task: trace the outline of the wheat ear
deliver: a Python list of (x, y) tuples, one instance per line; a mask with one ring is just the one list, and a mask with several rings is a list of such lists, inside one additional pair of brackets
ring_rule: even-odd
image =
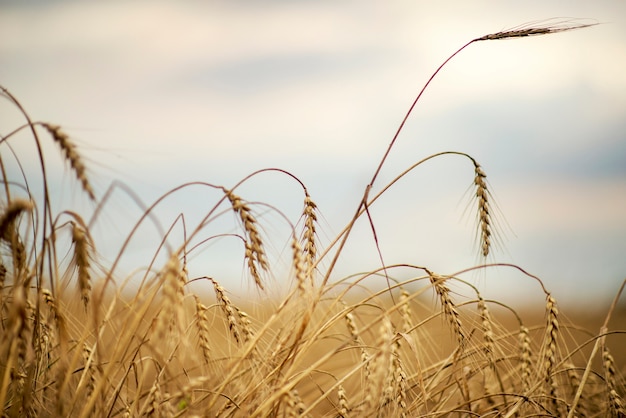
[(238, 322), (243, 334), (243, 340), (245, 344), (251, 341), (255, 335), (249, 315), (247, 313), (236, 306), (234, 306), (237, 313)]
[(479, 38), (474, 39), (474, 41), (495, 40), (500, 40), (524, 37), (545, 35), (568, 31), (594, 26), (596, 25), (596, 23), (586, 24), (567, 24), (568, 22), (551, 26), (550, 25), (522, 28), (518, 28), (486, 35)]
[(164, 355), (166, 347), (165, 342), (169, 332), (176, 331), (177, 333), (176, 337), (182, 334), (185, 325), (183, 305), (184, 294), (185, 276), (183, 273), (178, 255), (174, 252), (170, 257), (163, 270), (162, 275), (163, 297), (163, 306), (156, 319), (155, 334), (155, 346), (159, 354)]
[(369, 356), (367, 351), (364, 345), (361, 340), (358, 328), (354, 314), (349, 310), (345, 315), (346, 324), (351, 338), (354, 344), (359, 348), (361, 356), (361, 363), (363, 364), (365, 381), (367, 381), (370, 377), (370, 365), (368, 360)]
[(207, 307), (202, 304), (198, 296), (194, 294), (195, 304), (196, 309), (195, 320), (196, 325), (198, 333), (199, 342), (205, 363), (209, 364), (211, 358), (210, 341), (209, 335), (210, 335), (209, 323), (208, 319), (206, 315)]
[(392, 358), (391, 364), (392, 364), (390, 377), (393, 379), (391, 385), (395, 394), (395, 402), (399, 410), (396, 415), (402, 418), (407, 417), (407, 392), (408, 384), (406, 371), (400, 356), (400, 348), (399, 339), (395, 338), (395, 349)]
[(402, 289), (401, 294), (399, 311), (401, 315), (401, 319), (402, 323), (401, 329), (403, 333), (408, 334), (411, 330), (413, 326), (412, 323), (412, 313), (409, 298), (410, 300), (410, 294), (406, 289)]
[(478, 202), (478, 221), (479, 229), (478, 231), (482, 257), (487, 257), (489, 254), (491, 246), (491, 237), (492, 233), (491, 226), (491, 217), (489, 199), (490, 195), (486, 181), (486, 175), (479, 164), (475, 162), (475, 174), (474, 183), (476, 187), (476, 195)]
[(301, 398), (297, 389), (291, 389), (286, 395), (286, 417), (296, 418), (297, 417), (307, 417), (302, 413), (306, 410), (306, 406)]
[[(101, 372), (98, 367), (94, 365), (93, 356), (94, 354), (91, 349), (87, 344), (83, 344), (83, 348), (84, 372), (86, 375), (87, 380), (86, 383), (86, 398), (89, 398), (92, 394), (96, 386), (97, 380), (100, 376)], [(98, 402), (97, 402), (95, 411), (101, 410), (101, 407)]]
[(521, 362), (520, 367), (520, 380), (522, 387), (522, 393), (526, 394), (530, 391), (531, 384), (530, 380), (532, 372), (532, 354), (531, 341), (528, 328), (524, 325), (520, 325), (518, 336)]
[(383, 397), (388, 391), (388, 378), (391, 362), (393, 331), (391, 321), (386, 316), (382, 318), (381, 325), (379, 329), (379, 337), (377, 343), (377, 350), (371, 359), (372, 363), (372, 374), (368, 380), (365, 392), (365, 408), (363, 415), (368, 416), (378, 414), (382, 405)]
[(307, 272), (305, 269), (302, 251), (300, 244), (296, 238), (294, 237), (291, 244), (292, 250), (292, 262), (297, 284), (297, 288), (302, 296), (306, 295), (307, 291)]
[[(569, 385), (572, 391), (573, 396), (572, 399), (576, 396), (577, 390), (581, 384), (581, 380), (579, 375), (576, 369), (574, 364), (569, 360), (565, 365), (569, 382)], [(585, 418), (588, 416), (587, 399), (585, 395), (584, 391), (581, 391), (576, 408), (577, 417), (581, 418)], [(571, 405), (571, 402), (568, 404)]]
[(238, 196), (231, 191), (224, 189), (225, 193), (231, 204), (233, 209), (239, 216), (247, 236), (245, 254), (248, 263), (248, 267), (257, 287), (264, 289), (260, 275), (259, 270), (267, 271), (269, 267), (266, 258), (263, 243), (257, 227), (257, 222), (251, 213), (250, 207)]
[(214, 279), (210, 279), (213, 284), (215, 293), (218, 301), (226, 318), (230, 332), (237, 343), (242, 343), (243, 341), (239, 327), (238, 320), (239, 315), (237, 309), (227, 296), (223, 287)]
[(478, 304), (478, 308), (481, 320), (481, 326), (483, 333), (483, 338), (484, 344), (483, 348), (488, 360), (490, 367), (495, 370), (495, 363), (494, 352), (495, 348), (494, 335), (491, 316), (488, 307), (483, 298), (479, 295)]
[(616, 381), (615, 361), (607, 346), (604, 344), (602, 348), (602, 360), (606, 385), (608, 393), (608, 401), (611, 412), (613, 416), (620, 417), (626, 416), (626, 409), (623, 401), (618, 391), (618, 387)]
[(544, 367), (542, 371), (545, 375), (545, 381), (549, 388), (549, 393), (552, 405), (553, 411), (557, 412), (559, 408), (558, 400), (558, 384), (555, 375), (555, 367), (557, 364), (557, 340), (559, 332), (558, 309), (555, 299), (549, 294), (547, 294), (546, 306), (547, 318), (546, 333), (544, 345), (545, 349), (544, 360)]
[(33, 209), (34, 206), (32, 202), (24, 199), (14, 199), (7, 207), (0, 218), (0, 239), (6, 241), (9, 245), (13, 256), (14, 266), (17, 270), (22, 270), (26, 262), (26, 252), (23, 244), (17, 232), (16, 224), (17, 220), (22, 213), (29, 212)]
[(449, 295), (450, 291), (448, 287), (445, 285), (446, 277), (438, 275), (432, 272), (428, 272), (430, 279), (430, 281), (439, 297), (445, 316), (446, 317), (456, 336), (459, 348), (463, 347), (466, 340), (465, 332), (463, 329), (459, 311)]
[(31, 201), (23, 199), (13, 199), (3, 212), (0, 218), (0, 238), (10, 243), (15, 232), (15, 222), (20, 215), (25, 212), (30, 212), (33, 208), (33, 204)]
[(2, 308), (3, 302), (2, 304), (2, 299), (5, 281), (6, 279), (7, 270), (4, 264), (0, 261), (0, 309)]
[(61, 130), (60, 126), (48, 123), (42, 123), (42, 125), (50, 134), (55, 142), (58, 143), (65, 157), (69, 162), (71, 167), (82, 186), (83, 189), (93, 201), (95, 199), (95, 194), (86, 174), (86, 169), (79, 154), (77, 152), (75, 144), (71, 141), (66, 133)]
[[(22, 368), (27, 355), (27, 350), (32, 346), (29, 341), (30, 331), (30, 322), (28, 316), (28, 306), (26, 292), (23, 286), (18, 284), (13, 286), (12, 297), (12, 302), (9, 307), (9, 312), (6, 324), (3, 330), (3, 340), (0, 344), (2, 358), (5, 363), (5, 373), (18, 370)], [(0, 376), (3, 379), (0, 384), (0, 393), (3, 393), (4, 376)]]
[(304, 232), (303, 236), (304, 242), (304, 251), (306, 258), (307, 266), (312, 278), (312, 271), (315, 264), (317, 253), (317, 248), (315, 238), (317, 217), (316, 213), (317, 207), (309, 195), (305, 190), (304, 213), (305, 218), (304, 225)]
[(78, 282), (81, 298), (86, 309), (90, 299), (91, 287), (90, 264), (90, 260), (92, 256), (94, 246), (88, 231), (81, 226), (77, 222), (72, 222), (72, 240), (75, 246), (74, 257), (73, 259), (78, 272)]
[(346, 393), (343, 385), (339, 384), (337, 388), (338, 405), (338, 409), (337, 414), (338, 418), (348, 418), (348, 416), (350, 409)]

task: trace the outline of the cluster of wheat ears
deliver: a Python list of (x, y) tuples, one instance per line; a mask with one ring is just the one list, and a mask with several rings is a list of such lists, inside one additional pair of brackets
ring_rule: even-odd
[[(272, 268), (261, 218), (269, 206), (244, 200), (236, 189), (195, 182), (194, 186), (210, 188), (221, 196), (194, 228), (185, 225), (185, 239), (173, 246), (170, 232), (178, 223), (174, 221), (158, 249), (169, 257), (162, 267), (151, 264), (134, 294), (126, 294), (114, 272), (118, 259), (106, 268), (100, 261), (88, 221), (72, 209), (53, 213), (42, 147), (43, 141), (54, 140), (82, 188), (100, 212), (108, 195), (98, 200), (76, 146), (60, 126), (32, 121), (17, 99), (3, 87), (2, 94), (21, 113), (27, 122), (0, 138), (3, 195), (0, 205), (0, 401), (3, 416), (244, 416), (248, 417), (289, 416), (364, 417), (502, 416), (625, 416), (625, 383), (609, 346), (623, 344), (625, 331), (609, 330), (608, 324), (621, 293), (620, 288), (600, 330), (590, 331), (564, 320), (555, 299), (539, 279), (512, 265), (501, 267), (515, 269), (545, 293), (545, 320), (529, 325), (513, 307), (483, 297), (477, 288), (459, 276), (470, 271), (483, 271), (491, 267), (485, 264), (448, 276), (414, 264), (384, 265), (375, 270), (345, 278), (333, 278), (334, 268), (356, 221), (363, 218), (375, 232), (368, 210), (399, 178), (430, 159), (451, 153), (466, 158), (473, 164), (480, 256), (489, 256), (494, 233), (492, 201), (484, 170), (472, 156), (459, 152), (438, 153), (419, 161), (373, 195), (376, 178), (421, 93), (413, 103), (367, 187), (352, 219), (326, 248), (320, 248), (316, 231), (318, 209), (306, 187), (292, 174), (276, 170), (300, 183), (304, 197), (301, 218), (291, 224), (290, 247), (292, 264), (289, 276), (279, 280), (286, 294), (249, 314), (251, 306), (237, 306), (216, 276), (188, 277), (189, 256), (198, 248), (189, 243), (210, 240), (202, 235), (210, 223), (225, 213), (235, 214), (241, 232), (228, 235), (239, 240), (246, 268), (263, 298)], [(23, 130), (34, 140), (43, 180), (43, 197), (37, 201), (26, 177), (7, 176), (5, 158), (17, 158), (9, 142)], [(436, 70), (434, 77), (450, 58), (474, 42), (548, 34), (589, 26), (571, 23), (549, 26), (530, 26), (476, 38), (464, 45)], [(383, 290), (367, 292), (362, 283), (374, 276), (387, 284)], [(161, 203), (163, 197), (147, 208), (138, 225)], [(190, 291), (191, 283), (203, 284), (204, 293)], [(187, 184), (166, 192), (165, 197), (191, 185)]]

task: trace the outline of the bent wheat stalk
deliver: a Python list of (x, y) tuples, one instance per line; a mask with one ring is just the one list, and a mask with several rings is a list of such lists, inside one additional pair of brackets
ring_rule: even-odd
[[(587, 24), (571, 22), (555, 22), (554, 24), (523, 27), (513, 29), (489, 34), (473, 39), (462, 46), (451, 55), (437, 68), (424, 85), (417, 95), (401, 122), (390, 142), (370, 181), (365, 188), (362, 198), (351, 220), (342, 233), (343, 234), (336, 251), (330, 263), (326, 273), (323, 279), (323, 286), (327, 283), (344, 247), (357, 219), (365, 212), (369, 215), (368, 205), (369, 195), (391, 151), (412, 112), (425, 91), (432, 81), (443, 68), (450, 61), (458, 54), (473, 43), (482, 41), (511, 39), (524, 37), (545, 35), (568, 31), (590, 27), (598, 23), (591, 23)], [(488, 246), (486, 252), (484, 245), (481, 251), (488, 253)]]

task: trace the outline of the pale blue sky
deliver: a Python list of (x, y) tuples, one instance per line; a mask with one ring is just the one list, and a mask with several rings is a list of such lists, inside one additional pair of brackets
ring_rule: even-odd
[[(78, 144), (89, 163), (91, 176), (101, 194), (114, 178), (122, 179), (148, 203), (175, 185), (194, 180), (229, 186), (259, 168), (276, 167), (290, 171), (304, 182), (322, 211), (320, 237), (329, 241), (347, 222), (405, 111), (429, 76), (446, 57), (472, 38), (538, 20), (583, 18), (603, 23), (593, 28), (543, 37), (477, 43), (458, 56), (438, 76), (416, 108), (377, 182), (378, 187), (424, 156), (444, 150), (466, 151), (484, 166), (505, 223), (504, 251), (494, 251), (492, 261), (513, 262), (536, 274), (565, 302), (585, 301), (589, 296), (611, 297), (626, 274), (626, 3), (620, 2), (444, 2), (429, 4), (409, 1), (367, 2), (203, 2), (197, 1), (0, 2), (0, 83), (20, 99), (33, 118), (61, 124)], [(476, 263), (472, 216), (464, 213), (473, 174), (471, 164), (456, 157), (445, 157), (422, 166), (395, 188), (372, 210), (387, 263), (418, 263), (446, 275)], [(267, 201), (294, 217), (301, 208), (301, 195), (293, 183), (276, 174), (259, 177), (240, 190), (245, 199)], [(358, 228), (337, 277), (378, 267), (366, 223)], [(114, 224), (122, 231), (140, 215), (124, 197), (118, 195), (94, 232), (103, 236), (102, 253), (117, 247), (111, 233)], [(232, 290), (246, 289), (243, 266), (216, 244), (208, 269)], [(480, 284), (487, 293), (541, 296), (527, 281), (501, 270), (489, 272)], [(163, 207), (164, 225), (183, 207), (190, 218), (201, 216), (213, 200), (190, 191)], [(2, 135), (17, 125), (17, 114), (3, 102), (0, 116)], [(267, 232), (279, 234), (281, 220), (270, 216)], [(145, 259), (155, 249), (137, 244), (135, 250)], [(30, 148), (17, 140), (12, 146), (26, 154)], [(282, 238), (274, 241), (276, 252), (284, 251)], [(70, 184), (66, 173), (61, 184)]]

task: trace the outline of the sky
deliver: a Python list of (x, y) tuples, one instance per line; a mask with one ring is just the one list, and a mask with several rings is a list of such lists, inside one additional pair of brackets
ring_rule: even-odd
[[(112, 182), (121, 181), (147, 205), (175, 186), (194, 180), (231, 187), (258, 169), (283, 168), (303, 181), (320, 210), (319, 240), (329, 243), (350, 220), (396, 129), (424, 83), (446, 58), (472, 38), (537, 22), (569, 21), (600, 24), (586, 29), (545, 36), (475, 43), (453, 59), (434, 79), (409, 118), (373, 187), (377, 191), (415, 162), (434, 153), (453, 150), (468, 153), (482, 165), (497, 206), (500, 243), (487, 261), (517, 264), (538, 277), (565, 305), (613, 298), (626, 273), (626, 3), (615, 1), (526, 2), (304, 1), (118, 1), (96, 2), (31, 0), (19, 2), (0, 1), (0, 84), (17, 97), (33, 119), (59, 123), (78, 145), (100, 198)], [(448, 275), (479, 263), (472, 198), (473, 165), (459, 156), (444, 156), (419, 166), (387, 192), (371, 211), (385, 262), (418, 264)], [(295, 223), (302, 208), (302, 191), (288, 176), (273, 172), (255, 176), (237, 190), (244, 199), (272, 204)], [(92, 230), (104, 258), (113, 259), (125, 236), (143, 211), (120, 191), (112, 196)], [(233, 292), (249, 289), (241, 256), (229, 240), (220, 240), (198, 255), (199, 274), (212, 274)], [(478, 277), (464, 276), (493, 298), (543, 298), (538, 286), (511, 269), (498, 268)], [(191, 225), (214, 206), (220, 195), (199, 187), (186, 189), (159, 205), (156, 216), (164, 229), (184, 210)], [(380, 267), (368, 222), (358, 222), (334, 279)], [(130, 270), (139, 259), (146, 266), (161, 234), (149, 222), (127, 248), (124, 268)], [(89, 214), (94, 205), (71, 199), (79, 190), (49, 147), (49, 169), (57, 175), (52, 192)], [(274, 212), (258, 205), (267, 236), (275, 236), (270, 252), (288, 258), (283, 219)], [(0, 134), (5, 135), (24, 121), (5, 99), (0, 105)], [(37, 170), (28, 136), (17, 136), (11, 143), (27, 169)], [(233, 216), (225, 216), (231, 226), (216, 221), (214, 233), (233, 232)], [(8, 177), (19, 177), (15, 167)], [(274, 277), (278, 285), (288, 279)]]

